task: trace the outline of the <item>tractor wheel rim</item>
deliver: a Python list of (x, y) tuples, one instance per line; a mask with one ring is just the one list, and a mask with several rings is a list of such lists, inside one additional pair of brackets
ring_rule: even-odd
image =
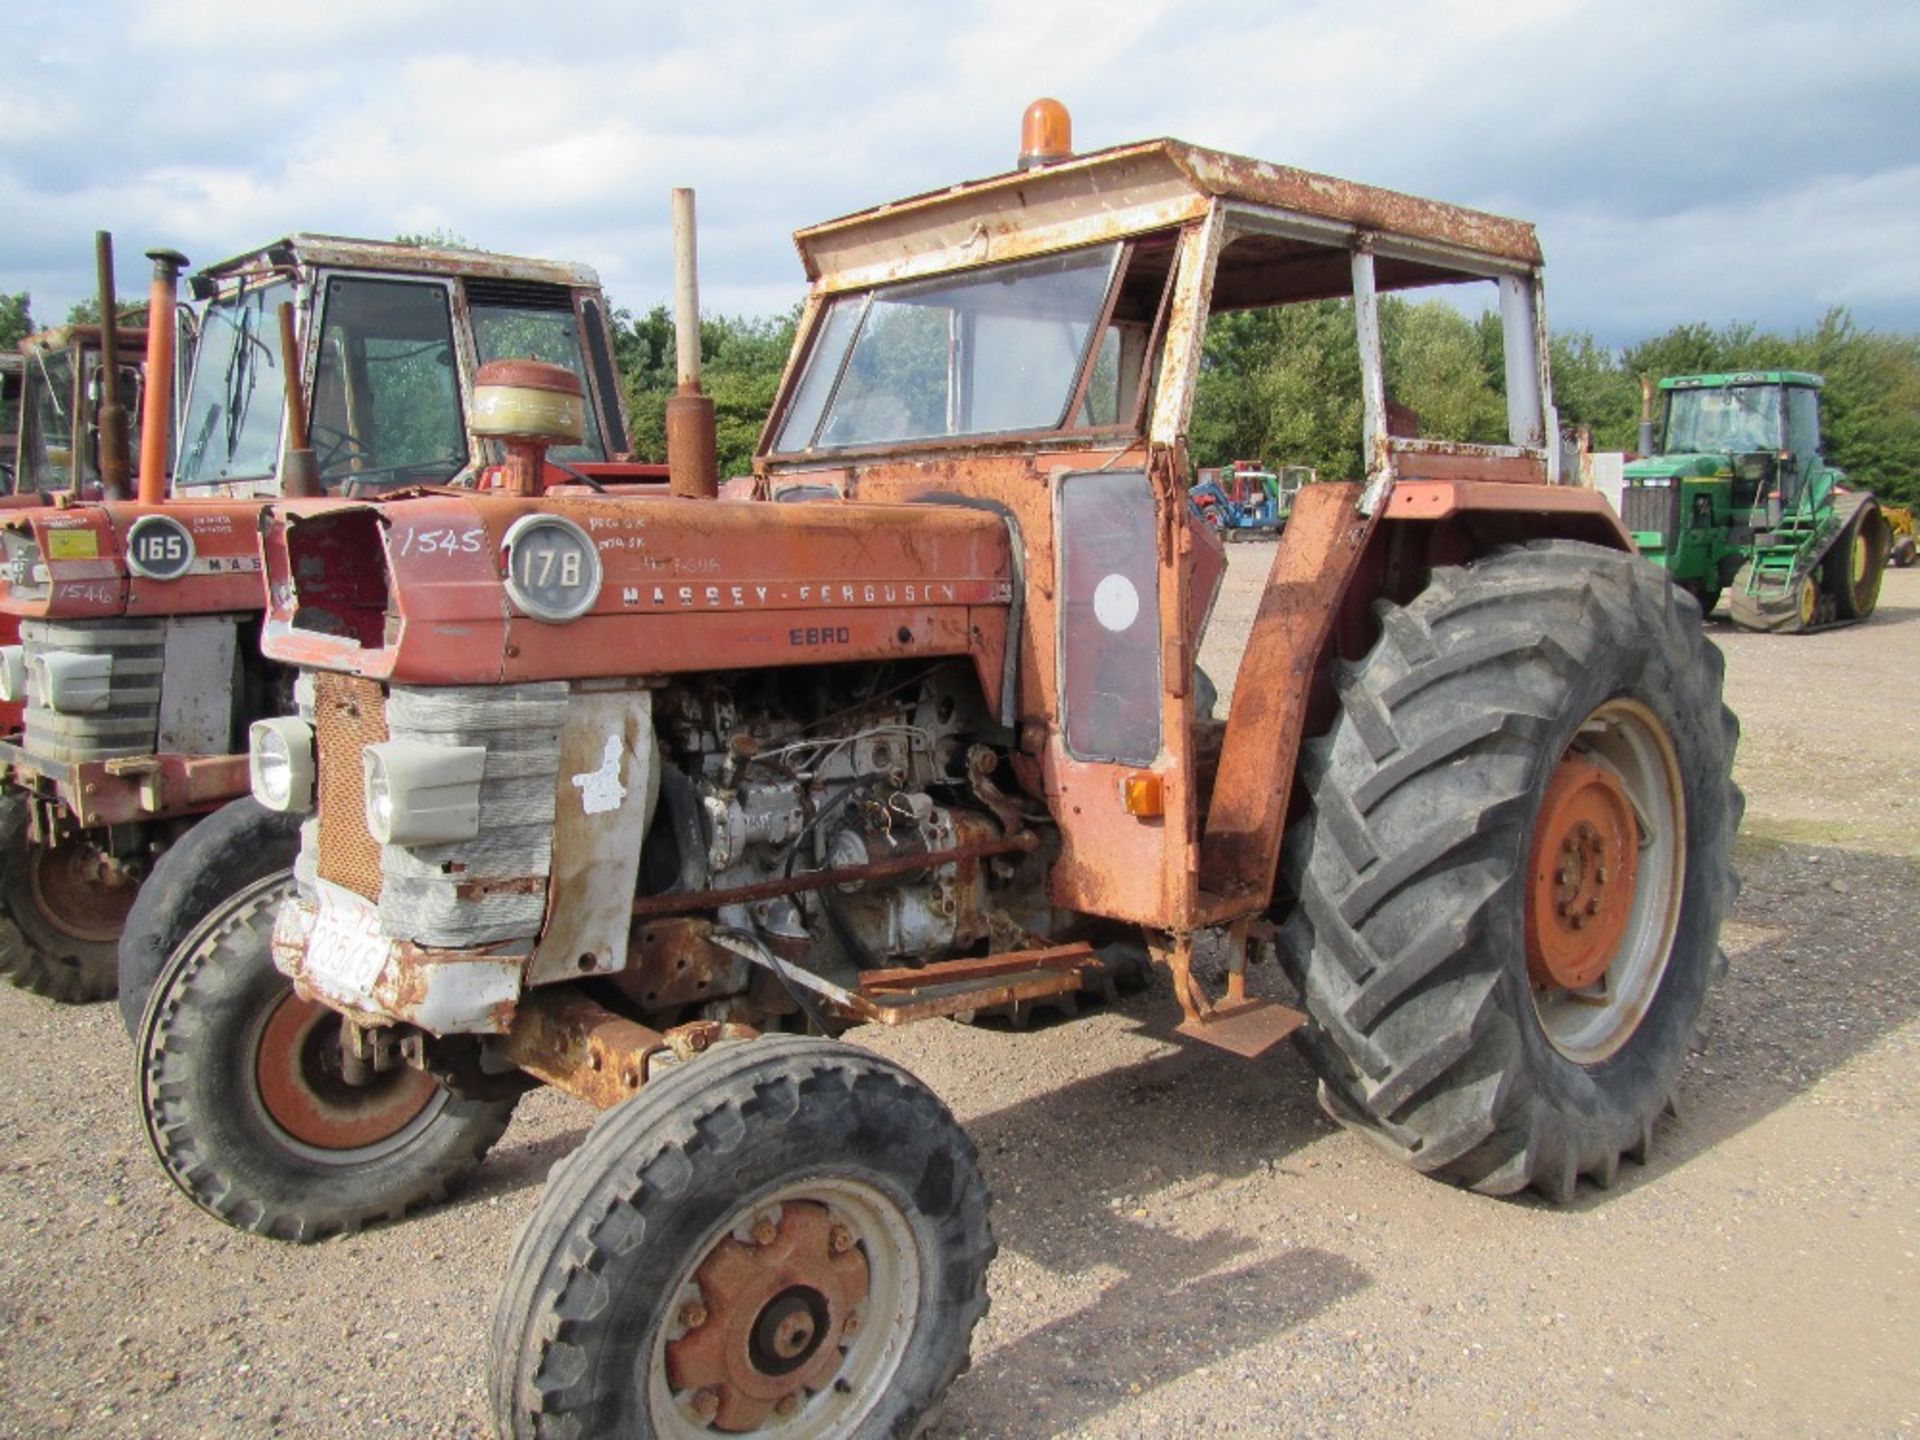
[(1856, 535), (1852, 546), (1851, 561), (1851, 583), (1857, 588), (1866, 579), (1870, 569), (1871, 546), (1865, 528)]
[(439, 1113), (447, 1094), (431, 1077), (409, 1067), (378, 1074), (368, 1085), (349, 1085), (338, 1069), (340, 1017), (324, 1005), (300, 997), (288, 989), (259, 1023), (253, 1053), (253, 1071), (259, 1108), (289, 1144), (310, 1158), (333, 1164), (363, 1163), (402, 1146)]
[(1812, 578), (1807, 578), (1802, 583), (1799, 596), (1799, 619), (1803, 626), (1812, 624), (1817, 613), (1818, 605), (1818, 590)]
[(641, 1378), (653, 1433), (678, 1440), (715, 1433), (777, 1433), (784, 1440), (820, 1440), (851, 1433), (885, 1397), (904, 1356), (922, 1302), (917, 1245), (910, 1222), (898, 1202), (877, 1188), (849, 1177), (823, 1177), (784, 1187), (736, 1210), (708, 1241), (673, 1290)]
[(1525, 926), (1527, 970), (1536, 1015), (1547, 1039), (1563, 1056), (1581, 1065), (1608, 1059), (1632, 1038), (1664, 978), (1678, 924), (1686, 855), (1685, 808), (1677, 756), (1665, 726), (1649, 707), (1636, 700), (1616, 698), (1596, 708), (1552, 773), (1534, 829), (1528, 865)]
[(37, 912), (52, 929), (74, 940), (90, 943), (110, 943), (118, 938), (138, 891), (138, 884), (116, 871), (117, 878), (102, 879), (97, 855), (88, 845), (74, 844), (53, 846), (29, 845), (29, 890)]

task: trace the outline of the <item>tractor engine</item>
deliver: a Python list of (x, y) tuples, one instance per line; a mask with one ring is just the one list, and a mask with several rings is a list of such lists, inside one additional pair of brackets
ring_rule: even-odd
[(1044, 867), (1019, 854), (914, 866), (911, 859), (998, 839), (1021, 824), (1016, 807), (992, 782), (1001, 754), (981, 739), (994, 731), (966, 669), (947, 665), (889, 684), (869, 669), (821, 687), (821, 674), (767, 673), (673, 686), (660, 695), (655, 716), (662, 760), (661, 798), (642, 873), (642, 891), (774, 889), (810, 871), (852, 872), (831, 886), (732, 901), (717, 911), (719, 924), (756, 933), (777, 955), (847, 981), (859, 969), (922, 963), (1045, 926)]

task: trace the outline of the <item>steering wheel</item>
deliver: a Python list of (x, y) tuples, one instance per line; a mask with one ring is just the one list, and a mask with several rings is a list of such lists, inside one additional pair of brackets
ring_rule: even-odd
[(369, 458), (372, 452), (370, 446), (358, 437), (338, 428), (316, 422), (309, 422), (309, 442), (320, 436), (333, 437), (324, 454), (316, 454), (316, 469), (323, 473), (328, 470), (336, 458), (340, 458), (344, 450), (346, 459)]

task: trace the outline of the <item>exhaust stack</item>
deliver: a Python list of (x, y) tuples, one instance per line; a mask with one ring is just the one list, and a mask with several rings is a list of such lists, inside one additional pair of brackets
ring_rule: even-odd
[(187, 263), (187, 257), (175, 250), (157, 249), (145, 252), (155, 266), (151, 283), (147, 331), (148, 336), (137, 497), (144, 504), (161, 504), (165, 499), (172, 433), (173, 392), (176, 363), (176, 317), (179, 273)]
[(286, 413), (288, 420), (288, 452), (281, 472), (281, 493), (286, 497), (309, 498), (324, 494), (319, 478), (316, 458), (312, 448), (292, 302), (282, 301), (278, 308), (278, 316)]
[(1654, 425), (1653, 412), (1654, 382), (1651, 375), (1642, 375), (1640, 379), (1642, 406), (1638, 432), (1638, 446), (1641, 456), (1652, 456), (1654, 447)]
[(696, 259), (694, 191), (689, 188), (675, 188), (672, 193), (675, 273), (675, 314), (677, 377), (676, 394), (666, 402), (665, 419), (670, 494), (680, 497), (713, 499), (718, 495), (717, 440), (714, 404), (701, 387), (701, 359)]
[(112, 237), (108, 231), (96, 232), (96, 256), (101, 316), (101, 402), (96, 416), (98, 433), (98, 464), (104, 497), (111, 500), (129, 499), (128, 484), (131, 472), (127, 418), (119, 393), (117, 313), (114, 283)]

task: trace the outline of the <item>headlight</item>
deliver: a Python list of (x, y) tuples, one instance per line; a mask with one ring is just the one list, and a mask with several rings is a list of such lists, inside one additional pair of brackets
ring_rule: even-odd
[(314, 728), (302, 719), (288, 717), (256, 721), (250, 728), (249, 765), (251, 790), (255, 799), (267, 809), (284, 812), (306, 812), (312, 809), (314, 798)]
[(107, 710), (111, 702), (111, 654), (51, 651), (32, 656), (27, 663), (31, 686), (42, 706), (61, 714), (89, 714)]
[(485, 746), (445, 746), (409, 740), (391, 740), (364, 747), (363, 764), (366, 819), (369, 832), (382, 844), (413, 846), (449, 843), (475, 838), (479, 831), (479, 798), (486, 753)]
[(9, 645), (0, 648), (0, 702), (22, 704), (26, 698), (26, 669), (24, 645)]

